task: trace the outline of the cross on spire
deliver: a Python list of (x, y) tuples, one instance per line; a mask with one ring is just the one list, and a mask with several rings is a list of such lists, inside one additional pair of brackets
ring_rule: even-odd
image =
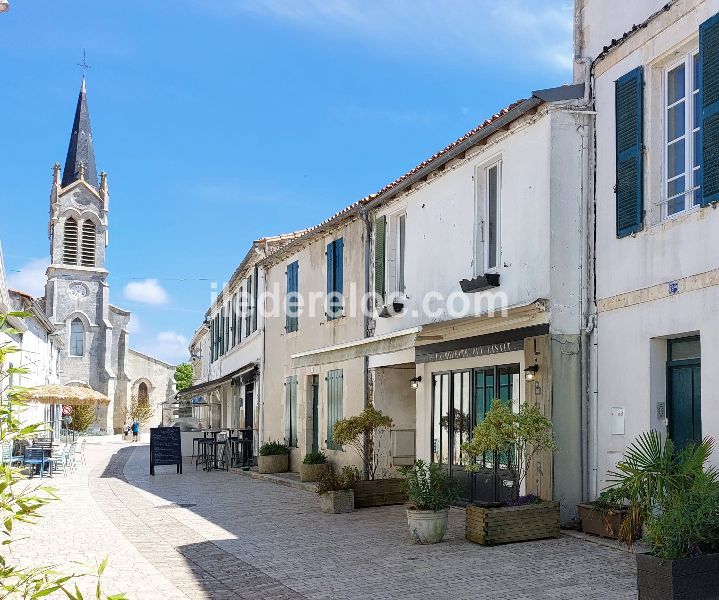
[(77, 63), (77, 66), (80, 66), (83, 71), (83, 79), (87, 69), (91, 68), (91, 67), (86, 61), (86, 52), (84, 48), (83, 50), (83, 58), (81, 63)]

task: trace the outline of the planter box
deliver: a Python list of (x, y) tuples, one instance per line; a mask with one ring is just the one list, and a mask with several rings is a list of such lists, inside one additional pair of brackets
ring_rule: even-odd
[(353, 490), (339, 490), (337, 491), (330, 491), (320, 495), (320, 508), (324, 513), (334, 514), (349, 513), (354, 511), (354, 495)]
[(648, 554), (636, 554), (637, 581), (640, 600), (659, 600), (670, 599), (693, 600), (707, 600), (719, 598), (719, 554), (712, 554), (677, 560), (665, 561)]
[(414, 542), (420, 544), (432, 544), (441, 542), (445, 535), (447, 529), (449, 508), (438, 511), (407, 509), (407, 519), (411, 537)]
[(318, 482), (329, 470), (329, 465), (325, 463), (323, 464), (305, 464), (303, 463), (299, 465), (300, 482)]
[(492, 545), (560, 537), (560, 530), (559, 519), (560, 515), (558, 502), (544, 502), (537, 504), (508, 507), (487, 508), (471, 505), (466, 508), (466, 539), (470, 541), (484, 545)]
[(402, 490), (402, 480), (397, 478), (392, 478), (388, 479), (381, 479), (366, 481), (358, 481), (353, 484), (355, 508), (365, 508), (392, 505), (403, 504), (407, 501), (406, 495)]
[[(621, 522), (627, 513), (626, 509), (615, 510), (609, 513), (603, 514), (603, 511), (590, 504), (578, 504), (577, 506), (582, 525), (583, 532), (590, 534), (612, 539), (617, 539)], [(642, 537), (639, 534), (637, 538)]]
[(287, 472), (289, 468), (289, 454), (280, 454), (278, 455), (272, 455), (264, 456), (260, 455), (258, 458), (258, 471), (262, 474), (267, 474)]

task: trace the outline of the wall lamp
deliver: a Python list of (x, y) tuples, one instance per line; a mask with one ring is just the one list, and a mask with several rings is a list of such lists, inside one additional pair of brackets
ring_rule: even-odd
[(524, 369), (525, 379), (528, 382), (534, 381), (539, 368), (537, 364), (533, 364), (535, 365), (531, 365)]
[(422, 376), (417, 376), (413, 378), (410, 381), (411, 388), (415, 390), (419, 388), (419, 384), (422, 380)]

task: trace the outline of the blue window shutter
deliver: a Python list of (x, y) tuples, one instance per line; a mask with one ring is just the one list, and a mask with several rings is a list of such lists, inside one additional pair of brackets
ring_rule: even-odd
[(335, 269), (336, 273), (335, 278), (335, 291), (342, 295), (343, 291), (343, 238), (340, 238), (335, 241), (336, 252), (335, 257)]
[(719, 201), (719, 13), (700, 25), (699, 33), (700, 69), (700, 77), (699, 88), (701, 96), (701, 105), (702, 113), (701, 117), (702, 153), (700, 161), (699, 178), (698, 183), (702, 185), (702, 206)]
[(327, 295), (331, 294), (334, 290), (334, 242), (332, 242), (327, 245), (326, 251), (327, 267)]
[(643, 225), (643, 68), (638, 67), (617, 80), (615, 84), (616, 153), (616, 235), (621, 238), (641, 230)]

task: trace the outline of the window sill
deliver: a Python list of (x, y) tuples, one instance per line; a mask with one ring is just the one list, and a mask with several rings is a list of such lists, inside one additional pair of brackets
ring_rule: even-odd
[(659, 230), (669, 229), (684, 223), (699, 219), (706, 209), (715, 209), (712, 204), (705, 206), (698, 205), (672, 215), (665, 216), (659, 221), (642, 230), (652, 232)]

